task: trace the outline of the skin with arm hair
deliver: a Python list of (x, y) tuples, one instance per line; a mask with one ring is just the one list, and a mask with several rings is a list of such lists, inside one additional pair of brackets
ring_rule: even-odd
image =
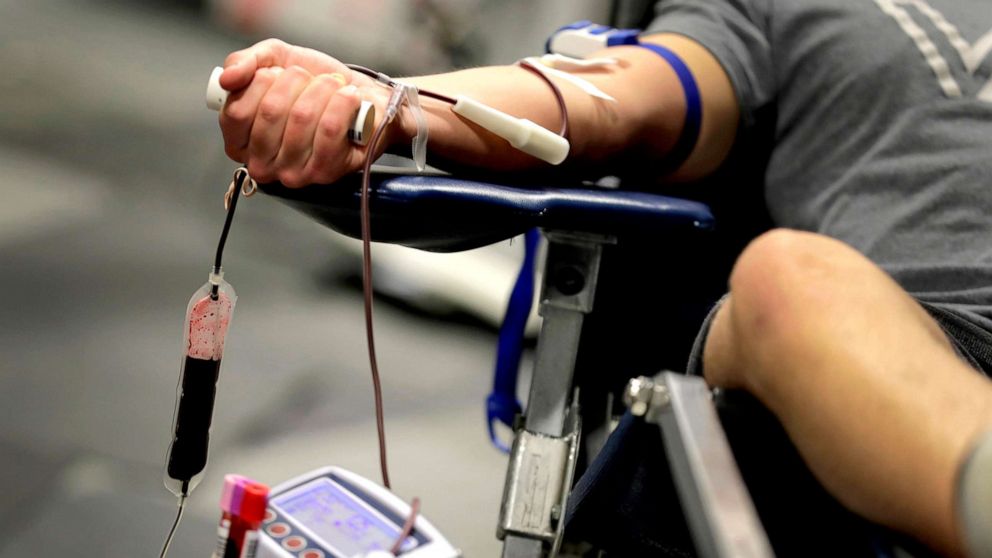
[[(352, 145), (345, 137), (348, 121), (362, 98), (373, 101), (381, 115), (390, 91), (327, 55), (270, 39), (228, 56), (220, 84), (232, 94), (219, 118), (228, 156), (247, 165), (251, 175), (261, 181), (280, 180), (289, 187), (331, 182), (358, 169), (365, 156), (364, 148)], [(570, 160), (607, 165), (621, 157), (657, 162), (676, 142), (685, 117), (684, 95), (674, 70), (656, 54), (637, 47), (621, 47), (598, 53), (619, 59), (619, 65), (582, 73), (583, 77), (617, 99), (617, 104), (596, 100), (568, 83), (559, 84), (568, 106), (572, 143)], [(697, 178), (714, 170), (725, 157), (733, 142), (739, 112), (729, 80), (716, 60), (699, 44), (678, 35), (657, 35), (645, 39), (669, 47), (683, 58), (700, 84), (704, 117), (697, 147), (687, 162), (671, 178), (678, 180)], [(539, 78), (517, 66), (495, 66), (403, 80), (451, 96), (463, 94), (518, 117), (527, 118), (547, 128), (557, 129), (559, 116), (555, 98)], [(434, 155), (447, 161), (502, 170), (523, 170), (543, 163), (515, 150), (502, 139), (460, 118), (444, 103), (425, 99), (423, 103), (431, 132), (429, 148)], [(401, 126), (393, 128), (383, 147), (409, 141), (416, 127), (404, 110)]]

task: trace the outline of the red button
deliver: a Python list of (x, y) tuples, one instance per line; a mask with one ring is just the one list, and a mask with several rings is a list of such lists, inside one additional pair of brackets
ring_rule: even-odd
[(299, 536), (291, 536), (282, 541), (282, 546), (288, 550), (293, 551), (303, 549), (306, 545), (306, 540)]
[(284, 523), (274, 523), (266, 528), (266, 532), (271, 536), (276, 537), (282, 537), (286, 535), (290, 532), (290, 526)]
[(299, 554), (299, 558), (325, 558), (325, 554), (322, 551), (313, 549), (309, 549)]
[(276, 514), (273, 510), (269, 509), (267, 509), (264, 517), (264, 521), (265, 523), (269, 523), (276, 519)]

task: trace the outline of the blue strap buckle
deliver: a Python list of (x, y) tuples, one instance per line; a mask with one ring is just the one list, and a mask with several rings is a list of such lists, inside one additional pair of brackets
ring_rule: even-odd
[(593, 23), (588, 20), (584, 20), (561, 27), (552, 34), (546, 42), (545, 49), (547, 53), (559, 54), (576, 58), (583, 58), (601, 49), (616, 46), (637, 44), (640, 30), (634, 29), (618, 29)]

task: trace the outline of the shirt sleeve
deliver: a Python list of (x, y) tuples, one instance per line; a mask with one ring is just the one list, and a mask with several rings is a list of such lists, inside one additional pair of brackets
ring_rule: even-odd
[(988, 558), (992, 557), (992, 492), (992, 432), (988, 432), (979, 442), (963, 466), (959, 475), (957, 490), (957, 509), (968, 555), (974, 558)]
[(671, 33), (680, 34), (696, 41), (711, 52), (727, 73), (737, 96), (744, 124), (748, 126), (753, 124), (757, 109), (771, 102), (775, 94), (773, 69), (768, 36), (768, 21), (763, 2), (750, 2), (742, 0), (665, 0), (656, 3), (656, 17), (643, 34)]

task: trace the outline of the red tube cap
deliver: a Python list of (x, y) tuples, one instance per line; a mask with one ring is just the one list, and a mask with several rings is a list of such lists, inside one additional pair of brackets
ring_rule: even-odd
[(244, 492), (241, 504), (240, 517), (247, 522), (256, 523), (261, 522), (264, 518), (270, 489), (267, 485), (255, 482), (249, 482), (244, 487)]

